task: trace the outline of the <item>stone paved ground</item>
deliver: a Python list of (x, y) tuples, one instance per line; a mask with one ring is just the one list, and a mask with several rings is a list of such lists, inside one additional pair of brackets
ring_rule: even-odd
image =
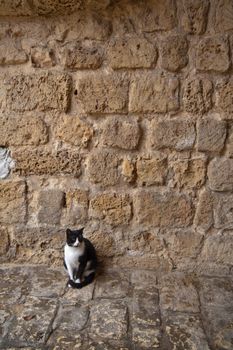
[(72, 290), (66, 287), (67, 278), (64, 272), (58, 269), (50, 269), (40, 266), (1, 266), (0, 274), (0, 349), (11, 349), (22, 348), (26, 350), (37, 349), (51, 349), (112, 350), (169, 349), (184, 350), (233, 349), (233, 277), (197, 277), (175, 272), (162, 276), (158, 276), (152, 271), (121, 271), (111, 270), (100, 273), (95, 283), (81, 290)]

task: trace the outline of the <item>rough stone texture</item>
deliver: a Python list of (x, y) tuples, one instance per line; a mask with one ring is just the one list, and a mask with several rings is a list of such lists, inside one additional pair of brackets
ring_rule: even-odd
[(196, 66), (198, 70), (205, 71), (223, 72), (227, 71), (230, 65), (229, 50), (229, 45), (227, 39), (222, 37), (208, 37), (201, 40), (197, 48), (196, 53)]
[(78, 225), (86, 223), (86, 221), (88, 217), (88, 212), (87, 214), (89, 201), (88, 195), (88, 191), (81, 189), (75, 189), (75, 190), (67, 192), (66, 195), (66, 206), (67, 210), (66, 221), (68, 225)]
[(7, 224), (24, 223), (26, 214), (25, 190), (25, 182), (22, 180), (15, 180), (13, 181), (7, 180), (5, 181), (1, 181), (0, 186), (0, 196), (1, 200), (0, 205), (0, 222), (3, 224)]
[(9, 65), (22, 64), (27, 62), (28, 58), (26, 54), (21, 48), (16, 46), (18, 45), (14, 41), (9, 39), (6, 39), (0, 40), (0, 65)]
[(187, 150), (192, 148), (194, 144), (196, 135), (195, 133), (195, 129), (193, 121), (189, 120), (175, 119), (170, 120), (162, 121), (152, 121), (151, 126), (151, 141), (152, 147), (156, 149), (165, 148), (173, 148), (177, 150)]
[(162, 43), (161, 53), (162, 57), (162, 67), (172, 72), (175, 72), (186, 66), (188, 62), (188, 44), (186, 38), (181, 36), (176, 36), (172, 35), (165, 39)]
[(209, 0), (182, 0), (181, 2), (182, 6), (181, 21), (181, 26), (183, 27), (184, 31), (190, 34), (201, 34), (205, 32), (207, 23), (209, 4)]
[(213, 224), (213, 202), (214, 200), (212, 195), (210, 191), (204, 188), (200, 193), (199, 197), (196, 211), (194, 221), (195, 226), (199, 228), (204, 230), (208, 230)]
[(77, 85), (77, 99), (79, 103), (81, 103), (85, 111), (85, 112), (96, 113), (112, 113), (127, 112), (127, 104), (128, 84), (127, 80), (119, 75), (114, 75), (98, 74), (96, 75), (88, 75), (85, 77), (78, 80)]
[(200, 79), (190, 78), (184, 83), (183, 94), (183, 102), (185, 111), (190, 112), (194, 114), (203, 114), (210, 110), (212, 106), (212, 94), (213, 90), (211, 81), (210, 81), (206, 79)]
[(0, 133), (1, 145), (6, 146), (24, 146), (28, 145), (35, 146), (46, 143), (48, 139), (48, 133), (47, 128), (45, 124), (42, 119), (34, 115), (32, 116), (28, 115), (22, 116), (8, 116), (2, 115), (0, 118)]
[(232, 191), (233, 189), (233, 160), (222, 157), (223, 158), (216, 158), (211, 161), (208, 168), (208, 175), (210, 188), (215, 191)]
[(64, 194), (62, 191), (58, 190), (46, 190), (48, 191), (43, 191), (39, 192), (38, 203), (39, 208), (38, 211), (38, 220), (40, 223), (44, 223), (54, 225), (59, 224), (61, 215), (61, 210), (64, 204)]
[(233, 17), (233, 5), (231, 0), (221, 0), (216, 3), (216, 7), (215, 24), (217, 31), (220, 32), (227, 31), (233, 29), (232, 19)]
[(126, 118), (125, 120), (121, 117), (116, 118), (108, 118), (103, 125), (103, 130), (102, 137), (104, 145), (112, 147), (118, 147), (118, 148), (131, 150), (137, 148), (139, 141), (141, 132), (138, 123), (132, 119)]
[(66, 2), (58, 0), (52, 0), (47, 1), (41, 0), (33, 0), (33, 4), (34, 10), (37, 14), (41, 15), (62, 14), (68, 14), (80, 8), (81, 3), (82, 5), (82, 0), (73, 0)]
[[(35, 110), (39, 110), (43, 111), (52, 109), (63, 111), (67, 111), (69, 104), (69, 95), (71, 87), (71, 81), (69, 76), (65, 74), (48, 72), (44, 73), (31, 75), (26, 75), (22, 74), (11, 77), (7, 82), (7, 104), (11, 110), (21, 112)], [(31, 94), (27, 94), (29, 90)]]
[(0, 5), (0, 11), (1, 15), (13, 16), (18, 15), (18, 16), (23, 15), (23, 16), (30, 15), (32, 14), (31, 9), (29, 5), (27, 0), (11, 0), (7, 1), (5, 0), (1, 0)]
[(28, 150), (17, 150), (13, 152), (13, 157), (16, 162), (16, 165), (14, 171), (22, 175), (43, 175), (48, 174), (52, 175), (59, 174), (71, 174), (76, 177), (79, 176), (81, 171), (80, 166), (80, 156), (78, 152), (72, 151), (64, 150), (53, 153), (43, 150)]
[(0, 254), (4, 256), (6, 253), (9, 247), (9, 237), (8, 230), (6, 228), (2, 227), (1, 226), (0, 233)]
[(176, 111), (179, 107), (179, 102), (178, 98), (179, 90), (179, 81), (175, 78), (165, 78), (162, 76), (156, 75), (146, 74), (133, 80), (130, 85), (129, 100), (129, 112), (144, 112), (148, 113), (153, 112), (164, 113), (170, 111)]
[(226, 137), (226, 122), (215, 119), (208, 117), (210, 118), (204, 118), (199, 120), (197, 124), (197, 148), (199, 151), (220, 152), (221, 152), (224, 146)]
[(49, 68), (55, 65), (54, 54), (53, 50), (42, 46), (37, 46), (39, 47), (34, 47), (32, 48), (30, 53), (31, 55), (31, 62), (34, 67), (39, 68)]
[(166, 178), (167, 172), (167, 157), (163, 155), (158, 154), (157, 157), (152, 158), (148, 158), (144, 157), (140, 159), (138, 159), (136, 165), (137, 179), (139, 184), (143, 186), (156, 185), (163, 185)]
[(137, 223), (141, 225), (152, 226), (159, 227), (157, 226), (166, 227), (172, 226), (175, 227), (185, 227), (191, 224), (192, 216), (192, 212), (191, 203), (188, 198), (184, 195), (177, 194), (172, 192), (168, 193), (145, 191), (142, 190), (137, 193), (134, 204)]
[(205, 181), (206, 167), (206, 160), (202, 158), (197, 158), (195, 159), (183, 160), (179, 160), (173, 163), (171, 168), (173, 173), (173, 179), (172, 179), (174, 186), (176, 186), (180, 188), (199, 188), (203, 185)]
[(83, 122), (78, 116), (69, 116), (65, 115), (58, 121), (55, 132), (56, 137), (65, 143), (78, 147), (87, 147), (93, 135), (93, 131), (92, 127), (88, 124)]
[(4, 147), (0, 147), (0, 179), (4, 179), (8, 177), (12, 169), (14, 168), (15, 164), (15, 163), (11, 157), (10, 150)]
[(215, 227), (220, 228), (227, 228), (232, 227), (233, 219), (233, 210), (232, 212), (233, 204), (233, 198), (232, 194), (221, 194), (221, 195), (214, 198), (214, 223)]
[(143, 37), (137, 36), (128, 36), (123, 38), (119, 37), (113, 38), (110, 42), (108, 48), (108, 60), (110, 65), (113, 69), (128, 68), (150, 68), (156, 63), (157, 57), (157, 52), (155, 46)]
[(228, 231), (223, 234), (218, 234), (210, 236), (206, 239), (203, 247), (201, 255), (201, 259), (205, 261), (216, 263), (221, 265), (225, 265), (230, 264), (228, 265), (232, 266), (233, 260), (232, 254), (233, 244), (233, 233), (232, 231)]
[(224, 118), (227, 119), (233, 119), (233, 107), (232, 103), (233, 95), (233, 79), (226, 81), (221, 81), (217, 86), (217, 101), (216, 103), (221, 112), (224, 112)]

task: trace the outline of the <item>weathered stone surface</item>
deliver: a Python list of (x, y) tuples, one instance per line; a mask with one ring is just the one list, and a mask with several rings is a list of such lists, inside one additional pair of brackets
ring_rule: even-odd
[(82, 147), (87, 147), (93, 135), (93, 131), (92, 127), (88, 124), (83, 122), (78, 116), (72, 116), (64, 115), (58, 122), (56, 126), (55, 133), (56, 137), (62, 141), (73, 146)]
[(125, 275), (121, 273), (112, 272), (108, 273), (110, 274), (106, 273), (102, 276), (99, 276), (97, 280), (94, 294), (94, 298), (102, 298), (106, 299), (108, 298), (113, 299), (122, 298), (126, 297), (129, 293), (129, 287), (130, 287), (128, 279)]
[(9, 236), (7, 228), (3, 227), (1, 227), (0, 230), (0, 259), (5, 255), (9, 247)]
[(200, 151), (219, 152), (223, 149), (226, 137), (226, 122), (222, 121), (208, 117), (209, 118), (204, 118), (199, 120), (197, 124), (197, 149)]
[(232, 266), (233, 262), (233, 257), (232, 253), (233, 245), (233, 232), (231, 231), (227, 231), (222, 234), (211, 235), (205, 240), (204, 245), (202, 250), (201, 259), (208, 262), (211, 262), (219, 264), (228, 264)]
[(77, 83), (77, 96), (78, 102), (82, 104), (83, 107), (86, 112), (95, 113), (112, 113), (127, 112), (127, 107), (128, 83), (126, 79), (121, 76), (116, 74), (112, 75), (100, 74), (94, 75), (87, 75), (84, 77), (79, 79)]
[(223, 194), (216, 196), (214, 199), (214, 221), (215, 227), (220, 228), (228, 227), (232, 227), (233, 219), (233, 198), (232, 194)]
[(110, 65), (113, 69), (128, 68), (149, 68), (153, 67), (157, 60), (157, 51), (154, 45), (147, 40), (142, 36), (126, 36), (124, 37), (114, 37), (110, 42), (108, 48), (108, 60)]
[(198, 70), (205, 71), (223, 72), (227, 71), (230, 65), (229, 52), (229, 45), (227, 39), (223, 37), (215, 36), (217, 37), (208, 37), (201, 40), (197, 47), (196, 56), (196, 66)]
[(3, 224), (7, 224), (24, 223), (25, 221), (26, 214), (25, 191), (25, 182), (21, 180), (16, 180), (12, 181), (4, 180), (6, 181), (1, 181), (0, 186), (0, 199), (1, 197), (0, 206), (0, 222)]
[(38, 222), (43, 223), (55, 225), (60, 223), (61, 213), (62, 208), (64, 205), (64, 194), (62, 191), (58, 190), (46, 190), (39, 192), (38, 201)]
[(199, 188), (203, 185), (205, 181), (206, 167), (206, 160), (203, 158), (191, 158), (193, 159), (183, 160), (179, 160), (172, 163), (171, 167), (173, 174), (173, 179), (172, 179), (174, 186), (176, 186), (180, 188), (191, 188), (195, 189)]
[(205, 32), (207, 23), (209, 4), (209, 0), (183, 0), (182, 3), (181, 24), (186, 33), (193, 34), (201, 34)]
[(228, 128), (227, 138), (226, 145), (226, 156), (232, 158), (233, 158), (233, 125), (229, 125)]
[(64, 15), (65, 14), (69, 14), (79, 9), (81, 4), (82, 4), (82, 0), (70, 0), (67, 2), (62, 1), (58, 0), (51, 0), (47, 1), (41, 0), (33, 0), (33, 2), (34, 12), (39, 15), (49, 15), (60, 14)]
[(151, 287), (155, 287), (157, 284), (157, 278), (156, 273), (155, 271), (141, 270), (133, 270), (131, 276), (131, 283), (135, 286), (136, 286), (138, 290), (141, 289), (145, 290), (146, 288)]
[(76, 189), (66, 193), (66, 211), (67, 209), (66, 216), (66, 220), (67, 224), (72, 225), (80, 225), (85, 224), (88, 216), (88, 203), (89, 205), (88, 191), (86, 190), (80, 189)]
[(52, 175), (59, 174), (71, 174), (76, 177), (80, 176), (81, 170), (81, 161), (79, 153), (74, 151), (62, 150), (56, 153), (52, 153), (44, 150), (28, 150), (15, 150), (13, 153), (13, 157), (16, 161), (15, 172), (24, 175), (43, 175), (48, 174)]
[(53, 324), (53, 329), (58, 330), (62, 330), (68, 333), (77, 332), (81, 330), (85, 325), (88, 319), (88, 308), (86, 307), (80, 307), (62, 304), (59, 309), (58, 312)]
[(154, 253), (145, 253), (145, 254), (141, 252), (128, 252), (130, 253), (122, 256), (114, 256), (114, 257), (111, 261), (113, 266), (117, 268), (121, 267), (123, 268), (126, 266), (131, 269), (133, 270), (140, 269), (148, 269), (146, 268), (153, 269), (153, 270), (166, 272), (171, 271), (172, 267), (171, 261), (166, 257), (162, 254)]
[(204, 188), (200, 193), (196, 211), (194, 219), (194, 225), (203, 230), (208, 230), (213, 224), (213, 202), (214, 200), (212, 194), (208, 189)]
[(144, 157), (138, 159), (136, 164), (137, 178), (139, 184), (143, 186), (156, 185), (163, 185), (166, 178), (167, 172), (167, 158), (165, 155), (159, 154), (158, 153), (157, 157), (149, 158)]
[(115, 247), (114, 241), (112, 237), (108, 232), (98, 230), (93, 232), (85, 234), (85, 235), (93, 244), (96, 250), (98, 258), (99, 257), (111, 257), (115, 255), (116, 253), (117, 247)]
[(138, 123), (133, 119), (128, 117), (124, 119), (121, 117), (114, 117), (112, 118), (108, 118), (104, 123), (102, 127), (103, 130), (102, 135), (103, 144), (112, 147), (116, 147), (124, 149), (132, 150), (137, 148), (139, 141), (141, 133)]
[(188, 43), (185, 37), (181, 36), (174, 35), (166, 38), (165, 39), (162, 43), (161, 53), (162, 59), (162, 67), (170, 71), (175, 72), (183, 68), (187, 65), (188, 61)]
[(224, 32), (233, 29), (233, 24), (232, 20), (233, 16), (233, 4), (231, 0), (219, 0), (216, 4), (215, 26), (219, 32)]
[(232, 191), (233, 189), (233, 160), (223, 157), (219, 158), (214, 158), (210, 163), (208, 169), (208, 176), (210, 188), (215, 191)]
[(78, 42), (74, 43), (70, 43), (62, 48), (60, 55), (60, 60), (64, 67), (74, 70), (81, 69), (98, 69), (101, 65), (103, 60), (102, 56), (103, 56), (102, 50), (100, 49), (98, 45), (90, 44), (88, 41), (87, 43), (83, 42)]
[(49, 49), (45, 47), (41, 46), (36, 46), (38, 47), (33, 47), (30, 52), (31, 56), (31, 62), (34, 67), (39, 68), (49, 68), (55, 65), (54, 53), (52, 49)]
[(191, 224), (192, 216), (192, 210), (190, 201), (185, 195), (181, 194), (177, 194), (172, 192), (166, 193), (140, 190), (135, 197), (134, 208), (135, 206), (135, 217), (137, 221), (140, 225), (151, 225), (157, 227), (161, 226), (162, 227), (170, 226), (177, 227), (185, 227)]
[(207, 112), (212, 106), (212, 94), (213, 90), (211, 81), (210, 81), (206, 79), (201, 79), (189, 78), (189, 79), (185, 81), (184, 86), (183, 97), (183, 101), (184, 109), (188, 112), (190, 112), (194, 114), (203, 114)]
[(233, 119), (233, 106), (232, 102), (233, 96), (233, 79), (226, 81), (221, 81), (217, 86), (217, 93), (216, 102), (217, 106), (220, 110), (221, 111), (225, 113), (224, 116), (225, 119)]
[(43, 111), (56, 109), (54, 110), (66, 111), (69, 106), (69, 98), (71, 87), (71, 79), (67, 74), (51, 72), (43, 73), (31, 75), (26, 75), (22, 74), (11, 77), (7, 82), (7, 104), (11, 110), (22, 112), (24, 111), (39, 110)]
[(175, 78), (166, 78), (162, 76), (158, 75), (144, 74), (144, 76), (137, 77), (131, 82), (129, 96), (129, 112), (153, 112), (164, 113), (170, 111), (176, 111), (179, 107), (179, 102), (178, 98), (179, 90), (179, 81)]
[(12, 16), (18, 15), (19, 16), (24, 16), (31, 15), (32, 13), (31, 8), (29, 5), (27, 0), (10, 0), (4, 1), (6, 0), (1, 0), (0, 3), (0, 13), (1, 15)]
[(15, 163), (11, 157), (10, 150), (4, 147), (0, 147), (0, 179), (4, 179), (7, 178), (13, 168), (14, 168), (15, 164)]
[(132, 159), (124, 158), (122, 162), (121, 167), (123, 177), (126, 182), (130, 183), (134, 182), (136, 175), (135, 166), (134, 161), (130, 160)]
[(177, 119), (170, 120), (159, 121), (153, 120), (151, 123), (151, 143), (152, 147), (157, 149), (164, 148), (173, 148), (177, 150), (187, 150), (192, 148), (194, 144), (196, 135), (195, 133), (195, 129), (193, 121), (189, 120)]
[(117, 154), (107, 151), (102, 150), (100, 151), (96, 151), (91, 153), (88, 161), (88, 171), (89, 177), (92, 183), (99, 184), (103, 186), (107, 186), (114, 185), (118, 183), (120, 179), (120, 175), (118, 169), (119, 160)]
[(108, 339), (120, 339), (126, 336), (127, 330), (127, 309), (123, 302), (116, 302), (104, 300), (101, 303), (93, 305), (90, 312), (91, 326), (91, 332), (93, 337), (97, 336)]
[(99, 194), (94, 197), (90, 202), (91, 216), (97, 219), (102, 220), (114, 226), (124, 224), (128, 224), (131, 218), (131, 210), (130, 199), (128, 195), (124, 195), (113, 193), (102, 193), (104, 194)]
[(24, 115), (26, 116), (8, 116), (2, 115), (0, 118), (0, 137), (2, 146), (19, 146), (30, 145), (37, 146), (41, 144), (45, 144), (48, 139), (48, 135), (47, 128), (45, 124), (42, 119), (36, 116)]
[(26, 63), (28, 60), (28, 58), (26, 54), (22, 49), (23, 48), (17, 47), (17, 45), (15, 41), (8, 38), (0, 41), (0, 65), (14, 65)]

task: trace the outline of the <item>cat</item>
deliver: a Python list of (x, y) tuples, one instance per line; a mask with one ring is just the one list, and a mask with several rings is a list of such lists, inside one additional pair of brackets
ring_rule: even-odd
[(87, 239), (83, 237), (83, 232), (84, 228), (78, 230), (74, 230), (66, 229), (66, 242), (64, 250), (64, 266), (68, 272), (69, 276), (68, 286), (70, 287), (79, 289), (89, 284), (94, 280), (97, 266), (97, 258), (95, 249), (92, 243)]

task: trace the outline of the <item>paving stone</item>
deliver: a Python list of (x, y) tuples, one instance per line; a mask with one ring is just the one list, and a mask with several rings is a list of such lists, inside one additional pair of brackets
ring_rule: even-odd
[(127, 296), (129, 292), (129, 282), (127, 278), (122, 274), (113, 272), (109, 274), (104, 274), (103, 276), (99, 276), (97, 279), (94, 295), (95, 298), (109, 298), (113, 299), (118, 298), (123, 298)]
[[(72, 305), (76, 305), (81, 303), (83, 305), (88, 304), (88, 302), (92, 300), (95, 286), (95, 284), (94, 282), (84, 288), (80, 289), (77, 289), (67, 288), (64, 294), (60, 299), (61, 303), (63, 304)], [(67, 274), (64, 281), (68, 281), (68, 276)]]
[(157, 285), (157, 277), (154, 271), (140, 270), (135, 270), (132, 272), (131, 279), (131, 283), (136, 286), (137, 289), (145, 289), (148, 287), (154, 286)]
[[(7, 268), (1, 267), (0, 270), (0, 304), (3, 305), (13, 304), (17, 302), (18, 302), (22, 295), (23, 289), (24, 285), (25, 287), (27, 275), (24, 270), (19, 267)], [(9, 289), (13, 291), (14, 292), (9, 293)]]
[(138, 345), (139, 346), (134, 348), (137, 349), (150, 349), (159, 348), (160, 343), (161, 333), (159, 329), (157, 329), (153, 326), (154, 327), (150, 327), (143, 325), (132, 324), (132, 339), (134, 343), (134, 347), (136, 344), (136, 346)]
[(71, 305), (64, 305), (64, 304), (60, 306), (60, 307), (57, 314), (52, 326), (53, 330), (63, 330), (64, 332), (71, 333), (75, 333), (80, 331), (84, 327), (87, 322), (89, 314), (89, 311), (87, 307), (83, 307)]

